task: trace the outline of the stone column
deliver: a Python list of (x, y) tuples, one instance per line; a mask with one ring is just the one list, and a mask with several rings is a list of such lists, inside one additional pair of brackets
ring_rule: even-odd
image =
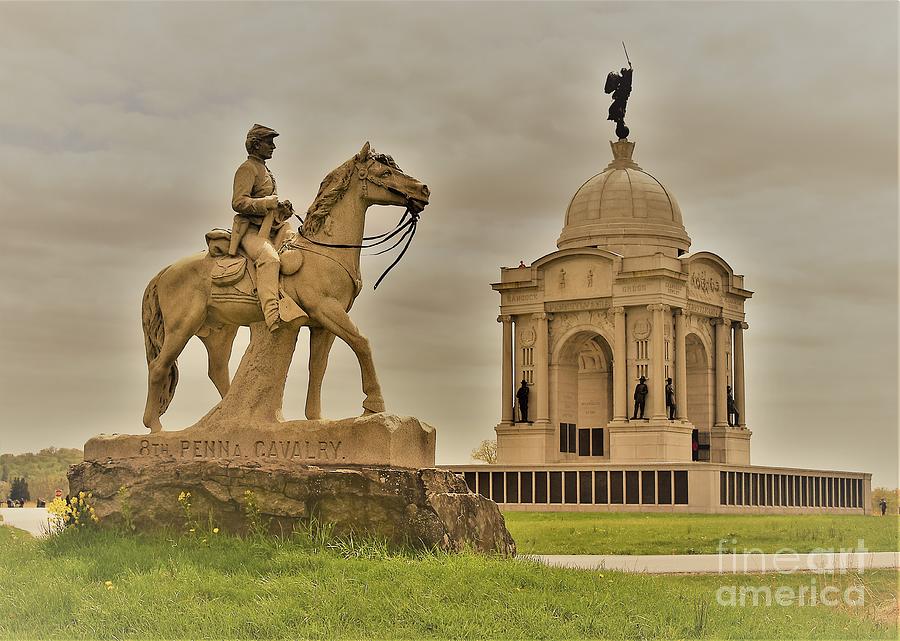
[(537, 423), (549, 424), (549, 348), (548, 323), (550, 315), (546, 313), (537, 313), (532, 316), (537, 322), (535, 352), (535, 365), (536, 419)]
[(729, 340), (729, 327), (724, 318), (719, 317), (710, 319), (710, 323), (714, 326), (715, 336), (715, 406), (714, 427), (727, 427), (727, 363), (726, 356)]
[(614, 380), (614, 399), (613, 416), (614, 420), (626, 421), (628, 417), (627, 373), (626, 315), (624, 307), (615, 307), (610, 310), (614, 316), (613, 376)]
[(502, 323), (502, 360), (501, 369), (502, 373), (501, 380), (501, 423), (514, 423), (513, 386), (513, 363), (512, 340), (512, 315), (501, 315), (497, 317), (497, 322)]
[(743, 331), (750, 326), (745, 322), (733, 322), (734, 336), (734, 352), (733, 361), (734, 363), (733, 392), (735, 399), (736, 408), (739, 414), (739, 427), (746, 427), (745, 377), (744, 366), (744, 352)]
[(665, 405), (665, 359), (664, 330), (665, 314), (670, 311), (670, 306), (659, 304), (654, 304), (647, 307), (652, 314), (652, 332), (651, 347), (652, 351), (650, 377), (650, 385), (651, 419), (658, 420), (663, 420), (667, 419)]
[(676, 417), (680, 420), (687, 420), (687, 384), (686, 361), (686, 323), (689, 315), (682, 309), (675, 309), (675, 381), (676, 403)]

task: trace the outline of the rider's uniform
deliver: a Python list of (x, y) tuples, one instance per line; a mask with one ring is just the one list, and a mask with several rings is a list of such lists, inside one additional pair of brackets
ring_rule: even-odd
[(271, 328), (278, 323), (278, 281), (280, 262), (275, 248), (290, 230), (286, 222), (275, 219), (268, 240), (259, 236), (260, 227), (267, 213), (277, 208), (278, 200), (275, 181), (263, 159), (252, 155), (238, 167), (234, 177), (232, 207), (237, 214), (234, 218), (233, 233), (240, 235), (240, 246), (255, 263), (257, 275), (256, 286), (260, 302), (267, 324)]

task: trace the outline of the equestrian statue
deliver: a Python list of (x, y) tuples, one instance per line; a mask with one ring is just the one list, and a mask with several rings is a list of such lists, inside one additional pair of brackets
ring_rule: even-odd
[[(419, 215), (429, 201), (430, 190), (424, 183), (402, 172), (391, 156), (375, 152), (367, 142), (361, 150), (326, 176), (297, 233), (287, 224), (294, 211), (290, 202), (278, 199), (274, 178), (265, 163), (273, 155), (275, 130), (255, 124), (246, 137), (248, 156), (235, 175), (232, 205), (236, 213), (231, 230), (214, 229), (206, 235), (208, 250), (168, 265), (151, 280), (143, 295), (142, 320), (149, 373), (143, 424), (153, 432), (162, 431), (160, 419), (172, 400), (178, 380), (177, 359), (192, 336), (198, 336), (208, 351), (208, 374), (223, 399), (197, 424), (242, 424), (280, 422), (284, 388), (300, 327), (310, 329), (309, 378), (305, 413), (308, 420), (321, 419), (321, 386), (334, 337), (339, 337), (351, 348), (360, 363), (364, 414), (384, 412), (385, 405), (368, 342), (347, 314), (362, 288), (359, 263), (361, 249), (392, 241), (394, 248), (406, 239), (405, 251), (414, 234)], [(370, 238), (364, 237), (366, 210), (372, 205), (397, 205), (406, 209), (395, 230)], [(235, 335), (239, 326), (250, 326), (251, 342), (232, 381), (228, 369)]]

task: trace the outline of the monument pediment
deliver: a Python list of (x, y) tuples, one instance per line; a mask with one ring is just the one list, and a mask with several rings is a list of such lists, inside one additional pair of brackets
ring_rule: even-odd
[(576, 300), (610, 296), (612, 292), (612, 285), (617, 255), (603, 250), (572, 250), (553, 253), (536, 261), (533, 266), (542, 276), (543, 283), (544, 301)]
[(718, 306), (724, 306), (726, 294), (732, 287), (734, 273), (730, 266), (721, 258), (709, 252), (701, 252), (683, 260), (686, 267), (687, 277), (687, 297), (691, 299)]

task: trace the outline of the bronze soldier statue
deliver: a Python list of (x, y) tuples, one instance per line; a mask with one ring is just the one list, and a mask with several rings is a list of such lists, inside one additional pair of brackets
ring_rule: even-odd
[(665, 401), (669, 420), (674, 420), (675, 418), (676, 407), (675, 402), (675, 391), (671, 378), (666, 378), (665, 395)]
[(631, 130), (625, 125), (625, 117), (627, 101), (631, 93), (633, 69), (629, 61), (629, 67), (621, 69), (619, 74), (612, 72), (608, 74), (604, 89), (605, 93), (612, 94), (613, 101), (609, 108), (607, 119), (616, 123), (616, 134), (619, 139), (626, 139)]
[[(632, 420), (640, 419), (644, 419), (645, 404), (648, 391), (648, 387), (645, 383), (646, 379), (644, 376), (641, 376), (638, 383), (635, 388), (634, 393), (634, 410)], [(638, 417), (638, 413), (640, 413), (640, 417)]]
[(521, 422), (528, 423), (528, 413), (529, 391), (527, 380), (523, 379), (521, 382), (521, 387), (516, 391), (516, 396), (519, 406), (521, 418)]
[(729, 426), (739, 426), (739, 422), (740, 416), (737, 410), (731, 386), (727, 386), (726, 393), (727, 418)]
[(275, 180), (265, 161), (272, 158), (275, 147), (274, 138), (279, 135), (275, 130), (255, 123), (248, 132), (245, 143), (248, 157), (238, 168), (234, 176), (232, 206), (236, 214), (234, 218), (229, 253), (236, 256), (239, 246), (256, 265), (256, 288), (267, 327), (273, 332), (279, 328), (279, 281), (280, 261), (276, 248), (291, 230), (285, 222), (291, 211), (290, 201), (279, 201)]

